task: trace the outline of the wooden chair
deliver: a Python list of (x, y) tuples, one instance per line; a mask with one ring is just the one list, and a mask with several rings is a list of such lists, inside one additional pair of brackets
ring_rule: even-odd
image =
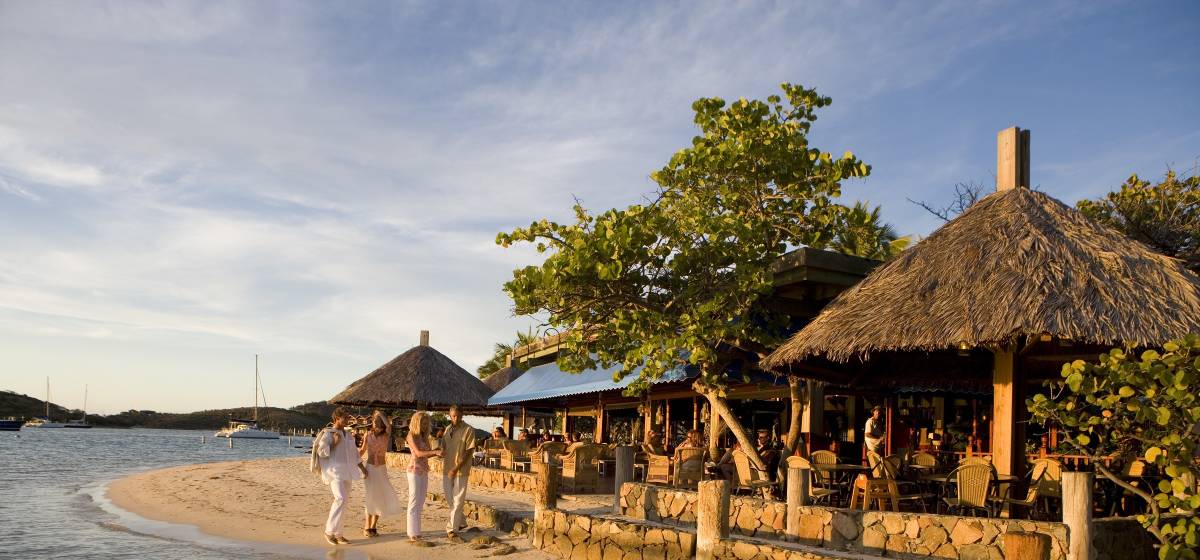
[(669, 485), (671, 478), (671, 456), (653, 453), (644, 445), (643, 450), (647, 464), (646, 469), (645, 482), (651, 484), (658, 484)]
[(953, 493), (946, 487), (942, 501), (947, 507), (950, 513), (956, 512), (960, 515), (967, 511), (974, 512), (982, 511), (987, 517), (991, 517), (991, 512), (988, 501), (995, 478), (995, 472), (989, 461), (985, 464), (964, 464), (955, 469), (947, 478), (946, 485), (954, 484)]
[(513, 470), (514, 462), (520, 461), (523, 462), (528, 456), (530, 449), (527, 441), (523, 440), (503, 440), (500, 452), (500, 465), (502, 469)]
[(752, 493), (761, 492), (763, 499), (768, 498), (773, 484), (767, 472), (754, 468), (747, 454), (739, 449), (733, 452), (733, 461), (735, 466), (736, 476), (735, 490), (748, 490)]
[(707, 454), (706, 449), (697, 447), (677, 448), (674, 454), (674, 464), (673, 485), (677, 487), (694, 487), (702, 480), (704, 472), (704, 460)]
[(562, 475), (561, 480), (564, 491), (575, 493), (581, 493), (585, 491), (598, 492), (599, 476), (597, 461), (602, 451), (603, 446), (591, 444), (584, 444), (574, 448), (571, 452), (562, 456)]
[(491, 438), (483, 442), (484, 460), (484, 466), (492, 466), (492, 460), (499, 460), (503, 440), (499, 440), (494, 438)]
[(822, 472), (813, 468), (810, 461), (802, 457), (797, 456), (787, 457), (786, 463), (790, 474), (790, 469), (796, 468), (807, 469), (810, 471), (810, 483), (809, 494), (810, 500), (814, 503), (825, 503), (831, 505), (838, 492), (827, 485), (825, 477)]

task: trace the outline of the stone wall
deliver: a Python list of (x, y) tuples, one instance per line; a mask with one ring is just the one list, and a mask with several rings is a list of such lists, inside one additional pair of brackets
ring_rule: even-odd
[[(473, 466), (469, 475), (469, 486), (524, 493), (532, 493), (535, 487), (535, 479), (533, 474), (477, 466)], [(406, 470), (413, 457), (407, 453), (389, 452), (386, 457), (389, 468)], [(440, 458), (429, 458), (430, 471), (434, 473), (440, 473), (442, 469), (442, 462)]]
[[(929, 557), (995, 559), (1004, 558), (1001, 534), (1012, 531), (1037, 532), (1051, 535), (1051, 560), (1064, 560), (1068, 544), (1067, 527), (1060, 523), (999, 519), (975, 518), (928, 514), (865, 511), (804, 505), (799, 512), (798, 542), (828, 548), (878, 553), (885, 550), (889, 556), (917, 558)], [(621, 512), (630, 517), (674, 525), (695, 525), (697, 492), (628, 482), (621, 491)], [(730, 532), (755, 537), (783, 539), (786, 525), (786, 503), (742, 497), (732, 497), (730, 505)]]
[(533, 538), (533, 546), (564, 559), (577, 560), (656, 560), (683, 559), (695, 557), (695, 532), (654, 523), (636, 522), (605, 517), (597, 517), (554, 510), (544, 510), (535, 522), (537, 526)]

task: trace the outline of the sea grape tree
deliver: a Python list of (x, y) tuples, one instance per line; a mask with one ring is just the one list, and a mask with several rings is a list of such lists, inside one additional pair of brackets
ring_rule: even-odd
[[(1139, 517), (1143, 524), (1160, 542), (1159, 553), (1162, 559), (1196, 558), (1200, 543), (1200, 493), (1196, 492), (1200, 468), (1196, 459), (1200, 434), (1200, 336), (1194, 335), (1165, 343), (1161, 349), (1147, 350), (1135, 357), (1120, 349), (1114, 349), (1100, 356), (1096, 364), (1077, 360), (1062, 367), (1062, 379), (1051, 382), (1051, 396), (1037, 394), (1026, 402), (1035, 421), (1057, 424), (1068, 436), (1067, 445), (1090, 458), (1098, 473), (1145, 502), (1149, 513)], [(1137, 487), (1106, 466), (1104, 460), (1113, 457), (1128, 461), (1141, 459), (1163, 474), (1156, 487)]]
[[(771, 263), (796, 246), (826, 247), (837, 239), (848, 209), (836, 203), (844, 179), (868, 176), (870, 168), (849, 152), (838, 158), (811, 145), (808, 136), (818, 109), (832, 102), (812, 89), (783, 83), (783, 95), (728, 103), (718, 98), (701, 98), (693, 104), (699, 135), (652, 176), (658, 191), (644, 203), (593, 214), (576, 201), (573, 224), (542, 220), (496, 237), (499, 245), (527, 242), (548, 255), (540, 265), (518, 269), (505, 287), (517, 314), (537, 314), (562, 333), (558, 365), (569, 372), (620, 364), (617, 378), (639, 371), (631, 391), (639, 391), (673, 367), (690, 363), (701, 371), (695, 385), (761, 469), (763, 465), (749, 437), (724, 400), (731, 364), (765, 356), (783, 337), (786, 319), (763, 305), (772, 288)], [(855, 240), (859, 244), (889, 245), (882, 226), (877, 240)]]

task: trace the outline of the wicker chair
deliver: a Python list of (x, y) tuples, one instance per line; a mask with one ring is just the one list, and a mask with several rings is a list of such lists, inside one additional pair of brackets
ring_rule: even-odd
[(798, 456), (793, 456), (786, 459), (786, 463), (789, 470), (794, 468), (807, 469), (810, 471), (810, 483), (809, 494), (810, 500), (814, 503), (822, 503), (831, 504), (838, 492), (827, 485), (826, 480), (821, 471), (813, 469), (809, 460)]
[(502, 448), (499, 453), (500, 457), (500, 464), (501, 468), (509, 470), (513, 469), (514, 462), (523, 462), (528, 456), (530, 449), (527, 441), (523, 440), (506, 440), (502, 442)]
[(916, 452), (911, 459), (911, 464), (932, 469), (936, 469), (938, 465), (937, 457), (927, 452)]
[(550, 464), (557, 464), (559, 461), (559, 456), (564, 454), (567, 448), (567, 444), (562, 442), (548, 441), (544, 441), (536, 448), (528, 453), (528, 457), (533, 461), (538, 461), (545, 457), (543, 454), (548, 452)]
[[(988, 501), (995, 478), (995, 471), (989, 462), (985, 464), (962, 464), (948, 476), (942, 500), (947, 507), (950, 514), (956, 512), (960, 515), (968, 511), (973, 513), (981, 511), (988, 517), (992, 516)], [(952, 483), (955, 487), (952, 493), (949, 487)]]
[(751, 463), (748, 455), (739, 449), (732, 452), (736, 473), (736, 481), (735, 490), (748, 490), (752, 493), (761, 492), (763, 498), (769, 498), (770, 491), (774, 484), (767, 472), (755, 468)]
[(598, 492), (599, 476), (597, 460), (602, 452), (604, 446), (591, 444), (584, 444), (575, 447), (571, 452), (562, 456), (562, 474), (561, 481), (564, 491), (575, 493), (581, 493), (587, 491)]
[(981, 456), (975, 455), (965, 457), (959, 462), (959, 466), (972, 465), (981, 465), (992, 466), (992, 461), (990, 456)]
[(694, 487), (702, 480), (704, 472), (704, 460), (707, 454), (706, 449), (698, 447), (682, 447), (675, 450), (673, 463), (674, 463), (673, 485), (677, 487)]
[(671, 456), (654, 453), (654, 449), (651, 446), (643, 445), (642, 451), (646, 458), (647, 464), (645, 478), (645, 483), (669, 485), (671, 478)]
[(811, 453), (811, 460), (813, 464), (826, 465), (833, 465), (838, 463), (838, 458), (836, 454), (831, 451), (825, 450), (818, 450)]

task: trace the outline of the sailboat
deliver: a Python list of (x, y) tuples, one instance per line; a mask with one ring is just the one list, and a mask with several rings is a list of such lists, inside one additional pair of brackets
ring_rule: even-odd
[(52, 422), (50, 414), (50, 382), (47, 376), (46, 387), (45, 412), (45, 418), (34, 418), (25, 423), (25, 427), (30, 428), (64, 428), (65, 424), (58, 422)]
[(261, 386), (258, 362), (258, 356), (256, 353), (255, 358), (255, 400), (253, 418), (249, 420), (241, 419), (231, 419), (229, 426), (215, 433), (215, 437), (222, 437), (248, 439), (280, 439), (280, 434), (274, 431), (261, 429), (257, 426), (257, 420), (258, 398), (261, 390)]
[(83, 415), (81, 419), (72, 419), (67, 421), (64, 426), (66, 428), (92, 428), (92, 425), (88, 424), (86, 412), (87, 404), (87, 385), (85, 385), (85, 395), (83, 411)]

